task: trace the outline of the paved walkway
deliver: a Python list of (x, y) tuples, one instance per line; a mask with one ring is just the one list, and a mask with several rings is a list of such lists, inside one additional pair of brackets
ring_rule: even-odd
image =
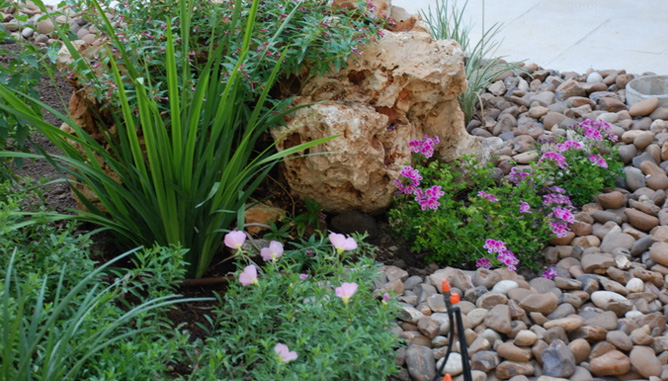
[[(630, 73), (653, 72), (657, 74), (668, 74), (668, 0), (469, 0), (465, 10), (464, 20), (471, 22), (471, 41), (476, 42), (480, 37), (484, 10), (484, 24), (488, 28), (497, 22), (504, 24), (495, 39), (501, 41), (497, 54), (511, 60), (524, 60), (535, 63), (545, 68), (583, 73), (590, 69), (624, 69)], [(413, 13), (422, 10), (426, 11), (428, 6), (435, 8), (436, 0), (392, 0), (393, 5), (400, 6)], [(465, 0), (449, 0), (450, 4), (464, 5)]]

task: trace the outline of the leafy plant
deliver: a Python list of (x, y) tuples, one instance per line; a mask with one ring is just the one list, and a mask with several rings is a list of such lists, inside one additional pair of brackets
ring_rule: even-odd
[[(286, 99), (267, 108), (266, 102), (283, 60), (279, 58), (256, 100), (245, 90), (243, 68), (248, 62), (259, 2), (253, 2), (246, 25), (239, 24), (244, 2), (237, 0), (234, 4), (234, 16), (228, 24), (214, 19), (213, 30), (222, 25), (231, 30), (244, 29), (243, 43), (237, 57), (224, 56), (226, 45), (210, 46), (212, 52), (198, 73), (194, 91), (182, 91), (178, 83), (185, 83), (196, 75), (189, 64), (190, 16), (195, 6), (186, 0), (181, 0), (178, 5), (180, 12), (178, 36), (172, 35), (171, 20), (166, 20), (164, 57), (168, 91), (166, 99), (156, 98), (150, 89), (154, 79), (146, 67), (133, 67), (133, 52), (125, 48), (98, 3), (92, 2), (104, 20), (107, 32), (119, 49), (116, 54), (106, 49), (106, 57), (117, 89), (114, 93), (120, 108), (110, 108), (113, 123), (97, 120), (105, 141), (98, 142), (72, 120), (33, 98), (29, 98), (59, 117), (74, 129), (74, 134), (69, 134), (46, 122), (11, 90), (0, 84), (0, 95), (5, 101), (0, 108), (30, 122), (63, 152), (63, 156), (44, 154), (51, 164), (91, 190), (98, 199), (90, 201), (77, 189), (73, 189), (89, 211), (80, 213), (81, 218), (109, 228), (125, 246), (180, 245), (188, 249), (189, 276), (202, 277), (219, 247), (225, 229), (234, 222), (252, 192), (277, 161), (333, 138), (318, 139), (273, 154), (270, 148), (254, 153), (257, 140), (266, 129), (279, 123), (290, 110)], [(73, 57), (82, 58), (61, 30), (60, 35)], [(136, 101), (132, 103), (124, 91), (128, 82), (135, 89)], [(2, 151), (1, 156), (37, 158), (41, 156)], [(167, 102), (169, 112), (161, 112), (160, 102)], [(87, 71), (86, 61), (79, 60), (77, 66)], [(289, 14), (282, 22), (287, 25), (293, 19)], [(177, 59), (181, 59), (181, 73), (178, 69)], [(90, 69), (85, 75), (94, 78)], [(124, 65), (119, 69), (118, 60)]]
[(415, 154), (416, 167), (405, 166), (396, 182), (400, 194), (389, 214), (391, 227), (409, 242), (413, 250), (427, 252), (430, 260), (456, 264), (476, 262), (478, 266), (506, 265), (513, 270), (519, 261), (530, 268), (537, 265), (535, 259), (552, 236), (565, 237), (570, 230), (569, 225), (575, 221), (573, 199), (578, 206), (591, 201), (592, 196), (601, 192), (604, 187), (613, 185), (623, 165), (617, 156), (614, 144), (617, 138), (605, 122), (586, 120), (572, 126), (567, 133), (568, 138), (542, 142), (537, 149), (544, 154), (529, 166), (512, 168), (509, 175), (499, 181), (494, 181), (492, 162), (482, 165), (468, 156), (456, 165), (463, 169), (464, 177), (451, 166), (435, 161), (419, 164), (431, 157), (437, 138), (410, 142), (411, 149)]
[(497, 23), (485, 30), (483, 13), (482, 35), (479, 41), (472, 46), (469, 37), (471, 26), (462, 20), (469, 0), (466, 0), (461, 8), (457, 7), (456, 0), (451, 4), (449, 0), (437, 0), (433, 13), (430, 5), (426, 12), (420, 11), (423, 18), (429, 26), (432, 36), (437, 39), (451, 39), (459, 43), (466, 55), (465, 64), (465, 69), (468, 86), (467, 90), (459, 96), (460, 106), (465, 115), (467, 124), (474, 117), (480, 101), (480, 95), (489, 85), (497, 80), (501, 74), (509, 70), (518, 71), (522, 65), (515, 63), (508, 63), (502, 60), (502, 57), (491, 57), (498, 48), (499, 42), (492, 39), (500, 31), (501, 25)]
[[(412, 249), (419, 252), (427, 252), (429, 260), (455, 264), (471, 263), (484, 257), (497, 266), (503, 264), (494, 254), (483, 250), (487, 239), (503, 240), (523, 264), (530, 265), (546, 244), (552, 233), (547, 216), (550, 211), (544, 208), (534, 187), (527, 183), (517, 185), (506, 182), (497, 183), (489, 180), (493, 178), (493, 167), (490, 162), (485, 166), (478, 166), (477, 162), (468, 157), (458, 164), (465, 169), (466, 181), (452, 166), (434, 161), (424, 166), (416, 165), (416, 169), (422, 178), (417, 189), (399, 196), (389, 214), (391, 227), (411, 244)], [(428, 203), (421, 195), (436, 187), (440, 194)], [(529, 206), (522, 209), (522, 202)]]
[(324, 236), (316, 236), (309, 247), (311, 263), (303, 268), (294, 254), (277, 242), (262, 250), (262, 255), (266, 260), (262, 267), (253, 263), (247, 253), (240, 254), (236, 277), (222, 297), (211, 322), (212, 334), (199, 350), (199, 356), (195, 357), (192, 376), (207, 379), (273, 379), (290, 380), (313, 379), (342, 379), (357, 380), (384, 379), (396, 371), (394, 347), (398, 345), (398, 338), (389, 329), (399, 306), (388, 296), (380, 302), (372, 291), (378, 269), (373, 260), (371, 248), (360, 241), (338, 235), (330, 235), (332, 244), (338, 248), (343, 242), (359, 244), (358, 253), (343, 249), (334, 249)]

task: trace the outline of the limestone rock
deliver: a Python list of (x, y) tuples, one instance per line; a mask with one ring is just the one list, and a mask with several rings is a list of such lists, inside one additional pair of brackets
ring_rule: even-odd
[(348, 62), (348, 66), (340, 71), (333, 71), (301, 84), (301, 90), (294, 100), (295, 105), (312, 104), (296, 112), (295, 118), (288, 121), (286, 128), (272, 129), (273, 138), (286, 137), (277, 141), (277, 150), (283, 150), (303, 142), (334, 135), (341, 135), (326, 143), (311, 149), (310, 153), (329, 153), (297, 157), (284, 163), (283, 171), (290, 187), (299, 197), (315, 199), (325, 211), (359, 210), (372, 214), (380, 213), (390, 206), (396, 189), (394, 182), (403, 166), (410, 161), (411, 154), (408, 142), (426, 136), (439, 136), (441, 142), (436, 148), (436, 156), (445, 161), (451, 161), (465, 154), (479, 154), (480, 145), (465, 129), (463, 116), (456, 98), (466, 89), (462, 50), (455, 42), (447, 40), (434, 41), (426, 30), (416, 29), (397, 33), (386, 31), (378, 41), (362, 48), (363, 53)]

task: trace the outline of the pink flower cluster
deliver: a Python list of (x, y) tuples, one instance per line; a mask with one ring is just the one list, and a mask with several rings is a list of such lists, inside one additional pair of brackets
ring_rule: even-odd
[[(507, 266), (509, 270), (516, 270), (516, 266), (520, 261), (515, 257), (514, 253), (506, 248), (506, 243), (500, 240), (487, 239), (483, 247), (487, 250), (489, 254), (497, 254), (497, 260)], [(487, 268), (489, 260), (485, 261), (480, 259), (475, 263), (479, 267), (485, 267)], [(491, 263), (489, 265), (491, 268)]]
[(400, 175), (404, 177), (407, 181), (407, 185), (404, 185), (404, 181), (400, 179), (395, 179), (395, 186), (399, 189), (401, 193), (410, 195), (416, 191), (420, 185), (420, 181), (423, 179), (418, 170), (413, 168), (410, 166), (404, 166), (402, 170), (400, 171)]
[(498, 202), (499, 200), (494, 195), (483, 191), (479, 191), (477, 195), (482, 198), (486, 198), (491, 202)]
[(409, 146), (412, 152), (416, 153), (420, 153), (428, 159), (432, 157), (434, 153), (434, 146), (440, 143), (440, 140), (438, 136), (434, 136), (434, 139), (430, 138), (425, 134), (424, 141), (414, 140), (409, 142)]
[(560, 152), (564, 152), (570, 149), (582, 149), (584, 148), (584, 144), (580, 142), (572, 140), (568, 140), (563, 143), (557, 144), (557, 148)]
[(530, 204), (524, 201), (521, 201), (520, 203), (519, 212), (522, 213), (531, 213), (531, 211)]
[(606, 122), (598, 120), (595, 121), (588, 119), (573, 126), (573, 128), (580, 131), (584, 136), (585, 140), (594, 141), (601, 141), (605, 138), (613, 142), (617, 141), (617, 136), (611, 133), (612, 127)]
[(569, 197), (565, 195), (565, 191), (561, 188), (555, 186), (550, 188), (552, 191), (558, 193), (550, 193), (543, 196), (543, 205), (547, 207), (552, 207), (552, 212), (548, 215), (554, 219), (548, 223), (552, 226), (553, 233), (558, 237), (561, 238), (565, 237), (568, 231), (571, 231), (567, 224), (571, 224), (576, 220), (572, 212), (572, 204)]
[(442, 186), (432, 186), (432, 187), (423, 192), (422, 189), (418, 189), (414, 192), (415, 196), (415, 200), (420, 204), (422, 210), (430, 209), (437, 210), (440, 205), (439, 198), (445, 194), (442, 190)]
[(593, 165), (597, 165), (602, 168), (607, 169), (608, 165), (605, 159), (599, 154), (593, 155), (593, 154), (589, 156), (589, 160), (591, 161)]
[(547, 152), (543, 154), (539, 160), (539, 162), (543, 162), (547, 160), (552, 161), (553, 161), (560, 167), (558, 168), (564, 169), (568, 164), (565, 157), (561, 154), (556, 152)]

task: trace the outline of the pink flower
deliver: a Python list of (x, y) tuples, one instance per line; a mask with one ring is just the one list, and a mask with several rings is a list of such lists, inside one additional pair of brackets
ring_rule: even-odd
[(571, 230), (567, 227), (567, 226), (566, 222), (560, 222), (552, 221), (548, 223), (553, 227), (553, 232), (557, 237), (562, 238), (563, 238), (567, 236), (567, 232)]
[(487, 249), (488, 253), (493, 254), (491, 253), (496, 253), (498, 254), (507, 251), (505, 242), (499, 240), (499, 241), (492, 239), (487, 239), (483, 248)]
[(243, 231), (233, 230), (225, 235), (224, 240), (224, 244), (231, 249), (235, 249), (239, 250), (244, 243), (246, 239), (246, 235)]
[(573, 213), (569, 210), (565, 208), (554, 208), (553, 212), (554, 216), (563, 221), (567, 223), (573, 223), (575, 220)]
[(423, 193), (420, 189), (415, 191), (416, 198), (422, 210), (430, 209), (437, 210), (440, 205), (439, 201), (438, 203), (439, 198), (445, 194), (440, 186), (432, 186)]
[(558, 168), (564, 169), (568, 164), (565, 157), (559, 153), (555, 152), (547, 152), (543, 154), (539, 160), (539, 162), (548, 161), (553, 161), (560, 167)]
[(254, 265), (250, 265), (246, 267), (245, 267), (244, 271), (239, 275), (239, 280), (243, 286), (247, 286), (251, 284), (257, 284), (257, 270), (255, 266)]
[(485, 258), (481, 258), (477, 260), (476, 261), (476, 267), (481, 268), (491, 269), (492, 265), (489, 259)]
[(608, 165), (606, 161), (600, 154), (594, 155), (593, 154), (589, 156), (589, 160), (591, 161), (593, 165), (597, 165), (601, 167), (602, 168), (607, 169)]
[(409, 142), (409, 146), (412, 152), (416, 153), (420, 153), (426, 157), (427, 159), (433, 156), (434, 150), (434, 146), (440, 143), (440, 140), (438, 136), (434, 136), (434, 139), (430, 138), (425, 134), (425, 141), (414, 140)]
[(543, 272), (542, 277), (549, 279), (553, 279), (556, 275), (557, 277), (557, 272), (554, 268), (550, 267)]
[(284, 250), (283, 245), (279, 242), (275, 241), (271, 241), (269, 247), (262, 248), (260, 253), (264, 261), (274, 261), (282, 256)]
[(343, 234), (330, 233), (328, 237), (329, 237), (331, 244), (336, 248), (338, 253), (340, 254), (344, 251), (349, 251), (357, 249), (357, 244), (354, 238), (350, 237), (346, 238)]
[(478, 194), (479, 197), (487, 198), (490, 202), (498, 202), (498, 200), (493, 194), (487, 193), (483, 191), (479, 191)]
[(529, 204), (526, 202), (522, 201), (521, 200), (519, 209), (520, 213), (531, 213), (531, 209)]
[(400, 173), (401, 176), (408, 180), (408, 182), (405, 186), (403, 181), (400, 179), (395, 179), (395, 185), (402, 193), (407, 194), (413, 194), (416, 189), (420, 186), (420, 181), (423, 179), (418, 170), (413, 168), (410, 166), (404, 166)]
[(509, 270), (513, 271), (516, 270), (516, 266), (519, 262), (519, 260), (517, 259), (512, 251), (506, 249), (498, 254), (497, 258), (499, 261), (507, 266)]
[(309, 275), (307, 274), (301, 273), (303, 274), (300, 274), (299, 278), (301, 279), (299, 280), (306, 281), (304, 280), (308, 279)]
[(391, 297), (388, 292), (384, 293), (382, 298), (384, 302), (387, 302), (393, 299)]
[(355, 294), (358, 288), (358, 284), (353, 282), (352, 283), (344, 282), (340, 286), (335, 289), (336, 296), (340, 297), (346, 304), (348, 303), (350, 298)]
[(277, 343), (274, 349), (275, 353), (278, 355), (281, 362), (286, 362), (286, 363), (297, 359), (299, 357), (298, 356), (295, 351), (290, 351), (288, 346), (284, 344), (280, 343)]
[(566, 150), (573, 149), (581, 149), (585, 146), (580, 142), (579, 142), (571, 140), (568, 140), (563, 143), (559, 144), (557, 144), (557, 149), (561, 152), (568, 151)]

